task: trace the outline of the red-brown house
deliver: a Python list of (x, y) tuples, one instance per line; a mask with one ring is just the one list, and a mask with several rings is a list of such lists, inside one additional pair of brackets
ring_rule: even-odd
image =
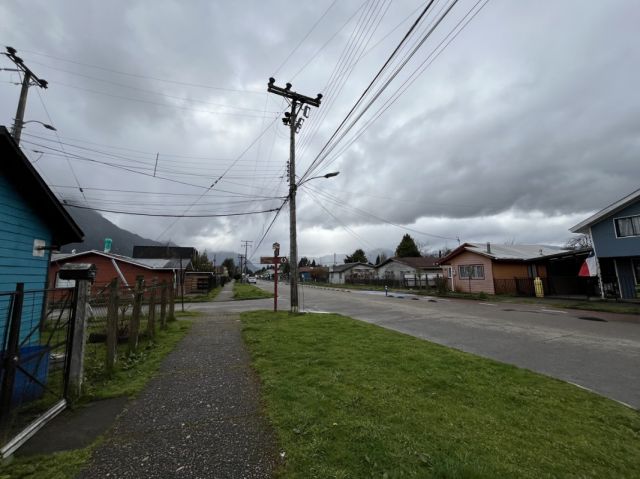
[(133, 287), (138, 276), (143, 276), (146, 284), (151, 284), (153, 279), (157, 279), (159, 283), (165, 281), (176, 289), (179, 285), (182, 269), (190, 269), (190, 260), (182, 261), (182, 266), (179, 260), (173, 259), (149, 259), (131, 258), (126, 256), (94, 250), (68, 254), (58, 253), (52, 254), (51, 264), (49, 272), (49, 287), (61, 287), (70, 286), (65, 280), (60, 280), (58, 273), (62, 265), (66, 263), (87, 263), (96, 265), (96, 279), (94, 283), (94, 290), (103, 288), (117, 276), (123, 285)]

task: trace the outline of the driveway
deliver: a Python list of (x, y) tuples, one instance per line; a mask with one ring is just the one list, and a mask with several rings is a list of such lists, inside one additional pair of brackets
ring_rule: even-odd
[[(387, 297), (382, 293), (325, 289), (306, 287), (300, 289), (301, 306), (307, 311), (338, 313), (468, 352), (525, 368), (570, 382), (636, 408), (640, 410), (640, 319), (636, 316), (552, 309), (534, 305), (468, 301), (398, 295)], [(251, 309), (272, 309), (272, 300), (207, 303), (190, 305), (189, 309), (198, 310), (239, 311)], [(288, 310), (288, 287), (280, 287), (280, 309)], [(259, 282), (259, 286), (270, 289), (270, 283)]]

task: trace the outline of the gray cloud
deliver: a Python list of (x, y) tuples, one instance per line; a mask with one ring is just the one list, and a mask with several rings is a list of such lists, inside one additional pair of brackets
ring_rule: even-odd
[[(563, 242), (574, 222), (638, 187), (637, 160), (640, 153), (637, 86), (640, 82), (640, 51), (636, 45), (638, 5), (630, 0), (610, 2), (509, 2), (493, 0), (397, 102), (331, 165), (325, 165), (315, 173), (339, 170), (341, 176), (308, 184), (320, 194), (301, 188), (299, 204), (300, 252), (311, 255), (349, 251), (366, 241), (370, 247), (394, 247), (403, 231), (380, 219), (444, 237), (482, 241)], [(380, 23), (368, 48), (391, 31), (390, 35), (361, 59), (339, 91), (328, 79), (352, 33), (356, 21), (337, 31), (360, 4), (338, 1), (279, 71), (278, 67), (331, 2), (292, 4), (288, 2), (163, 2), (10, 2), (0, 5), (0, 28), (5, 43), (16, 47), (29, 66), (52, 83), (41, 95), (63, 141), (124, 157), (119, 158), (68, 146), (67, 151), (148, 170), (159, 151), (162, 175), (207, 187), (213, 183), (271, 121), (252, 117), (285, 108), (282, 100), (265, 94), (267, 77), (275, 74), (280, 84), (292, 79), (295, 88), (306, 94), (326, 93), (323, 105), (312, 113), (299, 136), (298, 172), (303, 173), (410, 24), (391, 30), (422, 3), (393, 2)], [(244, 211), (273, 207), (278, 201), (232, 197), (218, 189), (251, 196), (284, 196), (287, 183), (280, 178), (288, 155), (287, 129), (278, 121), (234, 165), (227, 174), (191, 211)], [(118, 224), (144, 235), (215, 249), (234, 249), (241, 239), (259, 239), (272, 216), (180, 220), (164, 234), (173, 219), (155, 219), (109, 214)], [(198, 195), (202, 190), (77, 160), (70, 161), (82, 187), (125, 189)], [(92, 204), (182, 213), (197, 196), (153, 197), (84, 189)], [(51, 185), (76, 185), (66, 160), (53, 151), (36, 163)], [(16, 76), (3, 71), (0, 93), (4, 124), (11, 124), (20, 88), (7, 82)], [(25, 135), (24, 149), (35, 158), (33, 141), (60, 149), (54, 136), (31, 125), (26, 132), (51, 139), (49, 143)], [(28, 118), (49, 121), (35, 91), (31, 88), (27, 112)], [(278, 239), (286, 247), (287, 215), (283, 213), (265, 243)], [(472, 2), (463, 0), (435, 36), (439, 38)], [(58, 195), (84, 202), (77, 188), (56, 188)], [(436, 247), (453, 241), (424, 235), (422, 240)], [(415, 59), (421, 61), (435, 42), (427, 43)], [(190, 86), (183, 83), (244, 90), (240, 92)], [(296, 76), (309, 57), (314, 59)], [(228, 109), (219, 104), (252, 110)], [(335, 38), (317, 53), (333, 34)]]

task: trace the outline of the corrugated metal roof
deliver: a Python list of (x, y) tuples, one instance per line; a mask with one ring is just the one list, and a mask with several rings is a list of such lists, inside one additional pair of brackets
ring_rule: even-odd
[[(133, 258), (126, 256), (113, 253), (106, 253), (102, 251), (94, 250), (90, 250), (88, 251), (73, 253), (53, 253), (51, 257), (51, 262), (57, 262), (72, 258), (93, 254), (125, 262), (143, 267), (149, 269), (180, 269), (180, 259), (164, 259), (160, 258), (150, 259), (145, 259)], [(191, 264), (190, 260), (182, 259), (182, 268), (185, 269)]]
[(515, 260), (529, 260), (550, 255), (566, 252), (566, 249), (559, 247), (544, 245), (522, 245), (502, 245), (490, 244), (491, 253), (487, 253), (487, 245), (480, 243), (467, 243), (466, 251), (471, 251), (486, 255), (498, 260), (512, 259)]
[(373, 265), (368, 264), (364, 263), (357, 262), (355, 263), (347, 263), (339, 265), (335, 265), (331, 267), (330, 272), (343, 272), (354, 267), (359, 266), (365, 266), (373, 268)]
[(439, 261), (441, 265), (446, 264), (449, 260), (463, 252), (466, 251), (482, 255), (498, 261), (531, 261), (546, 257), (571, 252), (564, 248), (554, 246), (534, 244), (526, 245), (521, 244), (517, 245), (504, 245), (490, 244), (489, 252), (487, 249), (487, 243), (464, 243)]

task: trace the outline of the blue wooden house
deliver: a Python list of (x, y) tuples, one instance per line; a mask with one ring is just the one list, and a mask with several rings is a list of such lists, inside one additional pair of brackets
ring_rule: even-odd
[(639, 189), (603, 209), (570, 229), (573, 233), (581, 233), (591, 236), (594, 252), (598, 260), (598, 274), (601, 284), (602, 296), (613, 296), (625, 299), (631, 299), (640, 298), (640, 189)]
[(39, 320), (43, 309), (44, 290), (47, 286), (50, 257), (52, 249), (68, 243), (83, 241), (83, 233), (46, 184), (17, 145), (5, 127), (0, 126), (0, 337), (5, 336), (10, 297), (5, 293), (15, 290), (17, 282), (24, 283), (25, 295), (23, 320)]

